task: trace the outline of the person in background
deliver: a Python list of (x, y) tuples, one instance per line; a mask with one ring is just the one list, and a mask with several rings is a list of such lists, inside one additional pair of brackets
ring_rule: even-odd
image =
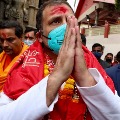
[(119, 63), (116, 58), (116, 54), (114, 57), (113, 64), (113, 66)]
[(82, 44), (79, 31), (79, 27), (73, 11), (69, 4), (65, 1), (61, 0), (50, 0), (42, 5), (38, 11), (37, 16), (37, 27), (41, 32), (40, 38), (43, 44), (41, 45), (37, 39), (34, 44), (30, 46), (28, 50), (22, 55), (18, 63), (13, 67), (7, 80), (0, 98), (0, 119), (3, 120), (14, 120), (12, 119), (19, 120), (38, 120), (36, 119), (42, 120), (45, 115), (45, 120), (71, 120), (81, 120), (85, 119), (90, 120), (108, 120), (112, 117), (114, 119), (119, 119), (120, 112), (118, 98), (114, 93), (114, 87), (111, 79), (109, 78), (92, 53), (84, 46)]
[(25, 31), (24, 32), (24, 38), (23, 42), (29, 46), (33, 44), (35, 42), (36, 38), (37, 29), (30, 27), (26, 27)]
[(3, 49), (3, 51), (0, 55), (0, 91), (2, 90), (3, 86), (6, 81), (6, 79), (11, 68), (18, 59), (23, 52), (28, 48), (26, 44), (25, 46), (22, 41), (23, 31), (23, 29), (21, 25), (16, 21), (4, 21), (0, 22), (0, 43)]
[(116, 56), (116, 58), (117, 62), (119, 63), (111, 67), (106, 69), (106, 73), (110, 76), (114, 83), (115, 87), (116, 90), (119, 96), (120, 96), (120, 51), (119, 51)]
[(105, 61), (104, 62), (101, 58), (102, 54), (103, 56), (104, 46), (100, 45), (102, 44), (96, 43), (94, 44), (93, 44), (92, 48), (92, 52), (97, 59), (101, 66), (105, 69), (111, 66), (110, 65), (110, 64)]
[(86, 38), (84, 34), (79, 34), (81, 35), (82, 43), (85, 47), (86, 45)]
[(112, 64), (113, 58), (113, 54), (111, 53), (107, 53), (105, 56), (104, 61), (105, 61), (111, 65), (112, 66), (113, 66), (113, 62)]

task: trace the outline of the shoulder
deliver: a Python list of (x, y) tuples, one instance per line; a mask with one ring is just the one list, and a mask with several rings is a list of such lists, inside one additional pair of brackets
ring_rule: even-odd
[(107, 68), (111, 67), (110, 66), (110, 64), (105, 61), (104, 61), (100, 59), (100, 63), (104, 69)]
[(104, 69), (107, 71), (105, 72), (117, 72), (115, 71), (119, 69), (120, 71), (120, 64), (117, 65), (115, 65), (109, 68)]

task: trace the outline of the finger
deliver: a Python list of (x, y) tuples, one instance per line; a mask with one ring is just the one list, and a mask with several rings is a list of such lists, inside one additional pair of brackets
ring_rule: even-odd
[[(76, 45), (76, 49), (77, 47), (76, 51), (77, 59), (80, 59), (78, 60), (80, 64), (78, 65), (80, 66), (86, 69), (86, 65), (84, 57), (84, 55), (82, 47), (82, 43), (79, 30), (79, 27), (77, 25), (76, 30), (76, 34), (77, 32), (76, 38), (77, 36)], [(83, 66), (81, 66), (81, 65), (82, 65)]]
[(72, 20), (73, 19), (75, 23), (74, 22), (75, 26), (78, 26), (78, 21), (76, 17), (74, 16), (72, 16)]
[(68, 16), (66, 17), (67, 25), (65, 34), (64, 41), (64, 46), (66, 43), (66, 41), (65, 41), (67, 37), (68, 33), (70, 29), (70, 25), (69, 21), (71, 17), (72, 16)]
[(77, 39), (77, 43), (76, 41), (77, 44), (76, 44), (78, 48), (79, 47), (81, 50), (82, 48), (82, 42), (80, 32), (79, 26), (76, 26), (75, 30), (76, 29), (77, 36), (76, 34)]
[(76, 41), (76, 32), (75, 28), (72, 28), (71, 31), (71, 37), (69, 41), (68, 48), (68, 49), (72, 50), (75, 49)]
[(72, 17), (73, 16), (69, 16), (68, 18), (67, 16), (67, 30), (65, 36), (65, 40), (64, 38), (65, 45), (69, 46), (68, 45), (69, 40), (68, 42), (69, 38), (70, 40), (71, 34), (71, 28), (74, 28), (75, 26), (74, 21)]

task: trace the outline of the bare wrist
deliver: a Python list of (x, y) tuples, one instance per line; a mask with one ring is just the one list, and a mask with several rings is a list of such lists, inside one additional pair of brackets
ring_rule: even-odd
[(86, 72), (85, 74), (76, 79), (76, 81), (78, 85), (78, 86), (83, 87), (90, 87), (96, 85), (97, 83), (93, 77), (89, 72)]

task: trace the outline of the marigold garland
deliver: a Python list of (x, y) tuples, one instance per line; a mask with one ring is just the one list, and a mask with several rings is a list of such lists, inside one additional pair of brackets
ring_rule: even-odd
[[(80, 102), (79, 101), (79, 96), (77, 92), (78, 92), (77, 88), (75, 86), (75, 82), (73, 78), (72, 80), (71, 76), (65, 83), (64, 87), (62, 87), (64, 88), (59, 91), (59, 98), (62, 99), (69, 99), (76, 103)], [(54, 63), (53, 62), (49, 57), (49, 56), (45, 54), (44, 70), (44, 76), (46, 76), (52, 72), (54, 67)]]

